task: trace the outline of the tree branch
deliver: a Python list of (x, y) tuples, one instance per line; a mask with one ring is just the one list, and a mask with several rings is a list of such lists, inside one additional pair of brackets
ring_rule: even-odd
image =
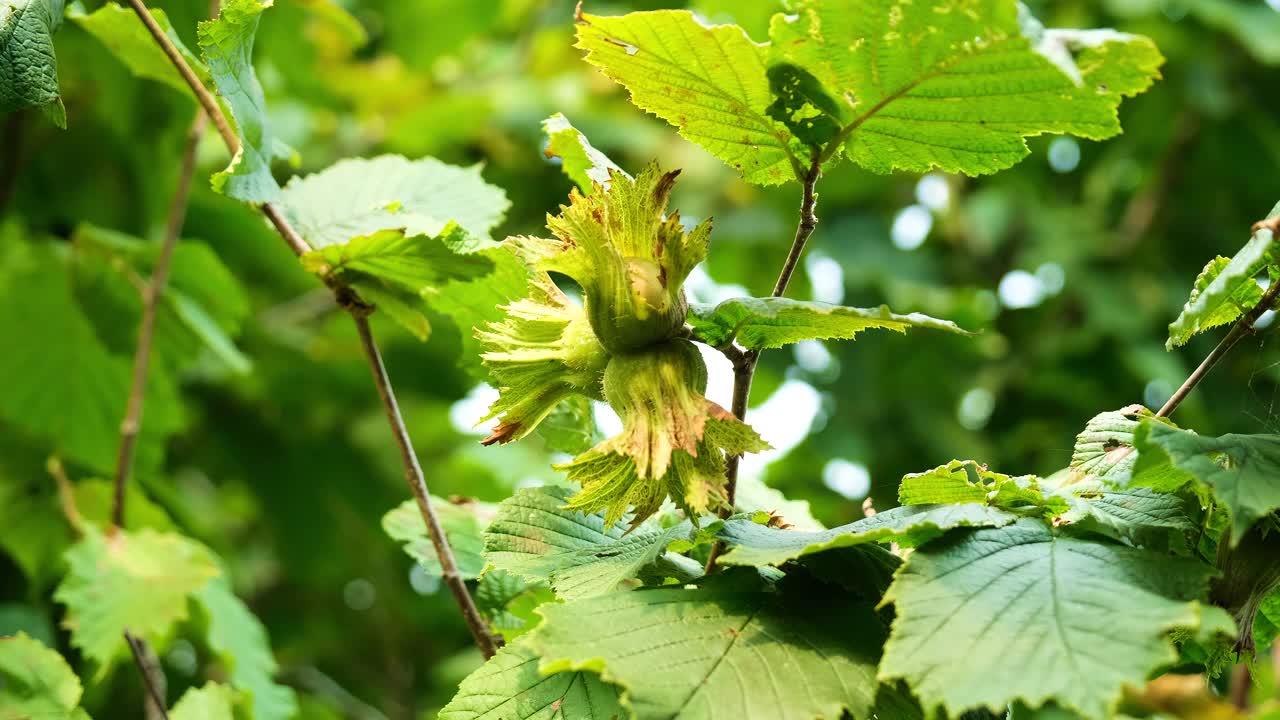
[(422, 470), (403, 421), (393, 389), (378, 348), (372, 336), (366, 313), (354, 312), (353, 316), (372, 374), (405, 469), (405, 477), (427, 526), (432, 543), (441, 567), (443, 579), (457, 601), (476, 643), (487, 659), (496, 652), (497, 646), (469, 593), (443, 529), (433, 508)]
[[(330, 287), (340, 305), (352, 315), (394, 437), (401, 451), (406, 477), (445, 573), (445, 579), (478, 646), (486, 658), (491, 657), (500, 643), (489, 632), (456, 567), (448, 540), (430, 502), (425, 480), (396, 402), (391, 383), (367, 322), (367, 315), (374, 308), (362, 302), (353, 290), (335, 282)], [(204, 87), (171, 41), (150, 15), (143, 0), (129, 0), (130, 4), (180, 73), (209, 115), (233, 156), (239, 149), (239, 144), (213, 94)], [(310, 246), (275, 207), (268, 203), (261, 206), (262, 211), (294, 253), (300, 256), (312, 250)]]
[[(814, 152), (809, 168), (802, 178), (803, 189), (799, 223), (788, 254), (772, 292), (773, 297), (783, 297), (796, 269), (808, 240), (815, 230), (818, 222), (816, 214), (816, 183), (821, 174), (821, 154)], [(749, 404), (751, 386), (760, 355), (759, 350), (740, 350), (734, 345), (731, 350), (720, 349), (734, 364), (734, 385), (731, 411), (739, 420), (745, 420)], [(735, 510), (736, 488), (741, 456), (733, 455), (726, 460), (726, 487), (727, 501), (719, 516), (726, 518)], [(713, 572), (718, 558), (724, 550), (724, 543), (718, 540), (711, 548), (705, 567), (707, 573)]]
[(131, 651), (134, 661), (138, 668), (155, 714), (161, 720), (168, 720), (167, 706), (162, 688), (164, 684), (163, 676), (159, 674), (159, 669), (151, 661), (149, 657), (149, 649), (144, 641), (125, 630), (124, 637)]
[(1272, 282), (1257, 304), (1237, 320), (1228, 333), (1192, 373), (1156, 414), (1156, 417), (1169, 417), (1189, 394), (1238, 341), (1251, 332), (1258, 318), (1270, 308), (1280, 293), (1280, 282)]
[(199, 141), (207, 125), (207, 117), (203, 111), (197, 111), (188, 133), (177, 186), (170, 206), (165, 235), (149, 281), (143, 291), (143, 306), (125, 415), (121, 425), (121, 436), (116, 465), (111, 520), (114, 527), (123, 528), (125, 524), (127, 483), (133, 467), (144, 408), (147, 379), (159, 305), (166, 286), (173, 255), (185, 220)]

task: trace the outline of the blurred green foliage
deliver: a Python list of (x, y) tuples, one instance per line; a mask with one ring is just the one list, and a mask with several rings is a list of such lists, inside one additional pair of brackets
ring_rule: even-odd
[[(957, 458), (977, 458), (1000, 472), (1048, 474), (1068, 464), (1074, 436), (1092, 415), (1136, 402), (1158, 407), (1214, 344), (1213, 332), (1167, 354), (1166, 330), (1206, 260), (1234, 253), (1275, 202), (1280, 161), (1280, 12), (1260, 0), (1044, 0), (1028, 4), (1051, 27), (1114, 27), (1151, 36), (1167, 58), (1161, 83), (1120, 108), (1125, 134), (1105, 143), (1038, 137), (1028, 160), (994, 177), (875, 175), (844, 163), (821, 180), (817, 231), (791, 297), (927, 313), (981, 333), (973, 339), (941, 333), (867, 334), (854, 342), (767, 352), (757, 376), (753, 404), (802, 382), (816, 402), (770, 403), (754, 421), (795, 431), (795, 443), (760, 472), (769, 485), (811, 503), (815, 517), (832, 526), (861, 517), (861, 480), (879, 508), (892, 506), (900, 477)], [(199, 173), (184, 234), (192, 259), (231, 288), (190, 287), (221, 301), (220, 327), (234, 335), (244, 367), (193, 347), (175, 318), (150, 400), (138, 484), (158, 508), (135, 513), (146, 524), (174, 523), (221, 555), (234, 584), (269, 631), (285, 682), (299, 689), (302, 717), (430, 718), (479, 660), (449, 596), (382, 532), (381, 517), (405, 499), (401, 470), (352, 328), (253, 209), (215, 193), (204, 180), (229, 160), (212, 133), (199, 148)], [(612, 159), (633, 172), (651, 159), (684, 170), (672, 204), (686, 220), (716, 218), (706, 277), (689, 286), (698, 301), (723, 300), (727, 284), (761, 296), (771, 287), (795, 227), (799, 188), (747, 186), (729, 168), (628, 103), (624, 92), (582, 61), (573, 46), (573, 0), (279, 0), (262, 16), (255, 59), (274, 133), (297, 152), (299, 167), (277, 162), (276, 179), (321, 170), (340, 158), (395, 153), (483, 167), (484, 179), (504, 189), (513, 206), (493, 235), (544, 234), (545, 215), (565, 201), (571, 183), (543, 153), (542, 119), (560, 111)], [(148, 256), (131, 244), (93, 242), (103, 229), (155, 242), (161, 235), (194, 102), (165, 76), (136, 77), (83, 24), (67, 21), (54, 37), (68, 130), (57, 129), (36, 109), (0, 115), (0, 327), (5, 385), (0, 402), (0, 631), (54, 640), (74, 661), (51, 590), (72, 539), (44, 460), (58, 451), (78, 491), (111, 469), (114, 446), (95, 447), (85, 423), (118, 421), (139, 308), (119, 286)], [(425, 345), (384, 317), (374, 321), (433, 493), (499, 501), (522, 485), (554, 479), (542, 440), (482, 449), (471, 426), (486, 403), (475, 358), (451, 319), (434, 315)], [(1280, 427), (1280, 359), (1266, 335), (1241, 344), (1183, 406), (1179, 421), (1209, 435)], [(173, 690), (199, 684), (218, 660), (196, 632), (184, 630), (162, 658)], [(86, 691), (85, 706), (96, 718), (136, 717), (142, 690), (134, 673), (118, 672)], [(738, 22), (760, 41), (775, 7), (769, 2), (688, 2), (709, 20)], [(33, 390), (34, 367), (54, 378), (37, 388), (52, 406), (47, 434), (5, 411)], [(205, 1), (159, 1), (186, 47), (194, 48)], [(24, 285), (24, 272), (43, 263), (68, 263), (68, 286)], [(681, 5), (679, 0), (587, 3), (596, 15)], [(84, 306), (87, 325), (58, 310)]]

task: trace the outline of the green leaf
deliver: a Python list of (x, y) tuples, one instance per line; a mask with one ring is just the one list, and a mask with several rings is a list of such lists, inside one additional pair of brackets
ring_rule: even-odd
[(52, 36), (61, 24), (64, 4), (63, 0), (0, 0), (0, 113), (13, 111), (28, 107), (40, 107), (47, 117), (59, 127), (66, 129), (65, 109), (60, 98), (56, 61)]
[(785, 125), (798, 138), (817, 152), (839, 133), (840, 125), (839, 110), (834, 100), (829, 96), (815, 77), (805, 69), (786, 63), (778, 63), (767, 70), (771, 91), (777, 97), (767, 110), (767, 114)]
[(807, 587), (786, 593), (718, 588), (646, 590), (612, 594), (540, 608), (546, 622), (528, 639), (542, 659), (542, 672), (577, 670), (599, 672), (603, 680), (621, 686), (624, 704), (641, 717), (720, 719), (751, 717), (803, 720), (840, 717), (846, 709), (855, 717), (867, 717), (876, 695), (875, 667), (885, 633), (871, 606), (833, 591), (819, 592)]
[(460, 363), (477, 381), (489, 380), (489, 371), (480, 363), (484, 350), (476, 336), (475, 329), (483, 327), (488, 323), (502, 320), (505, 314), (502, 308), (526, 295), (530, 276), (527, 266), (505, 247), (493, 247), (477, 253), (493, 261), (495, 269), (491, 275), (467, 282), (451, 281), (431, 300), (432, 308), (450, 318), (459, 330), (461, 342)]
[[(134, 75), (160, 82), (185, 95), (194, 98), (192, 91), (163, 50), (156, 42), (134, 11), (121, 5), (108, 3), (87, 15), (77, 6), (70, 13), (69, 18), (106, 46)], [(149, 12), (204, 85), (211, 81), (208, 70), (200, 59), (186, 47), (172, 26), (164, 10), (150, 7)]]
[(1071, 525), (1076, 528), (1106, 535), (1156, 549), (1156, 542), (1168, 538), (1170, 533), (1179, 533), (1191, 530), (1193, 526), (1187, 515), (1185, 500), (1176, 495), (1139, 487), (1116, 489), (1096, 480), (1085, 480), (1071, 483), (1058, 490), (1055, 495), (1066, 499), (1071, 508), (1054, 519), (1055, 526)]
[(659, 559), (674, 540), (688, 538), (693, 526), (686, 521), (666, 529), (649, 522), (628, 533), (628, 524), (621, 521), (606, 528), (602, 513), (587, 514), (562, 508), (574, 493), (562, 488), (547, 486), (523, 489), (499, 505), (497, 515), (485, 533), (485, 557), (493, 565), (523, 578), (549, 581), (558, 596), (565, 599), (583, 598), (610, 592), (621, 587), (639, 584), (636, 578)]
[[(8, 344), (0, 356), (0, 377), (23, 378), (21, 383), (10, 383), (0, 397), (0, 417), (68, 459), (103, 473), (114, 472), (120, 423), (125, 413), (126, 392), (130, 384), (130, 359), (109, 353), (75, 300), (65, 257), (48, 245), (18, 246), (7, 258), (0, 276), (0, 332), (23, 341)], [(180, 408), (172, 382), (165, 373), (157, 371), (149, 376), (146, 415), (139, 442), (138, 471), (139, 476), (157, 466), (163, 453), (163, 437), (181, 426)]]
[(1134, 468), (1134, 483), (1141, 486), (1157, 484), (1152, 480), (1158, 480), (1160, 489), (1173, 489), (1188, 482), (1196, 481), (1211, 489), (1215, 497), (1227, 508), (1232, 520), (1231, 544), (1237, 543), (1255, 521), (1280, 507), (1280, 484), (1275, 480), (1280, 474), (1280, 435), (1253, 435), (1231, 434), (1211, 438), (1150, 421), (1140, 425), (1134, 437), (1139, 456)]
[(904, 505), (986, 503), (990, 492), (1002, 482), (1007, 480), (1009, 476), (989, 471), (986, 466), (972, 461), (954, 460), (947, 464), (921, 473), (915, 473), (904, 476), (899, 487), (899, 502)]
[(1017, 515), (982, 504), (971, 503), (958, 505), (919, 505), (903, 506), (880, 512), (871, 517), (821, 532), (808, 532), (771, 528), (746, 519), (728, 519), (719, 532), (719, 537), (733, 548), (719, 559), (723, 565), (778, 565), (808, 555), (832, 549), (879, 542), (894, 542), (906, 547), (916, 547), (956, 527), (1001, 527), (1019, 520)]
[(73, 540), (69, 525), (60, 511), (56, 488), (51, 477), (34, 469), (2, 467), (0, 471), (0, 529), (0, 549), (10, 556), (32, 586), (42, 590), (62, 576), (61, 553)]
[(272, 5), (273, 0), (226, 0), (217, 20), (203, 21), (198, 25), (198, 44), (219, 94), (227, 104), (234, 119), (241, 147), (225, 170), (215, 174), (211, 179), (214, 190), (245, 202), (262, 203), (275, 201), (281, 190), (271, 172), (271, 162), (276, 152), (276, 144), (266, 110), (265, 96), (252, 66), (253, 47), (261, 13)]
[(442, 281), (453, 279), (466, 280), (481, 276), (492, 270), (492, 263), (482, 256), (456, 253), (452, 248), (460, 244), (465, 234), (457, 224), (449, 223), (437, 237), (407, 236), (404, 230), (385, 230), (354, 238), (343, 244), (325, 246), (302, 256), (301, 261), (309, 271), (325, 276), (352, 273), (368, 276), (411, 292), (422, 294), (435, 290)]
[(620, 704), (616, 686), (602, 682), (597, 674), (589, 672), (567, 672), (544, 675), (538, 669), (538, 657), (526, 643), (518, 642), (502, 648), (481, 667), (463, 680), (455, 697), (439, 714), (439, 720), (618, 720), (628, 716)]
[(204, 546), (179, 535), (148, 530), (132, 533), (118, 530), (108, 537), (92, 526), (86, 526), (84, 537), (65, 554), (69, 570), (53, 597), (68, 607), (63, 624), (71, 633), (71, 642), (98, 665), (98, 677), (102, 678), (124, 645), (123, 634), (126, 630), (159, 646), (177, 622), (186, 618), (188, 597), (205, 586), (219, 571), (215, 558)]
[(266, 630), (241, 599), (235, 595), (224, 575), (212, 580), (194, 594), (193, 598), (201, 607), (207, 619), (206, 637), (210, 650), (216, 654), (228, 672), (228, 680), (238, 690), (251, 692), (252, 697), (253, 720), (287, 720), (297, 713), (297, 698), (293, 689), (276, 683), (273, 678), (279, 667), (272, 653)]
[(403, 228), (407, 236), (425, 235), (434, 237), (441, 234), (452, 220), (473, 237), (467, 245), (454, 250), (472, 250), (476, 244), (487, 245), (493, 228), (501, 221), (510, 204), (502, 190), (483, 181), (479, 165), (466, 168), (452, 166), (429, 157), (413, 161), (393, 154), (368, 159), (360, 158), (343, 160), (318, 173), (291, 180), (285, 187), (280, 201), (286, 216), (302, 236), (316, 249), (345, 243), (354, 238), (385, 230)]
[(546, 583), (526, 580), (496, 567), (484, 573), (479, 580), (475, 594), (476, 604), (494, 630), (501, 635), (505, 642), (509, 642), (534, 629), (541, 620), (541, 616), (534, 612), (541, 604), (555, 600), (555, 594)]
[[(233, 710), (235, 703), (235, 697), (230, 687), (209, 681), (204, 687), (188, 689), (168, 713), (170, 720), (234, 720)], [(262, 720), (262, 716), (255, 714), (253, 720)]]
[[(1133, 405), (1116, 411), (1103, 412), (1090, 419), (1085, 428), (1077, 437), (1069, 467), (1073, 480), (1095, 479), (1122, 486), (1129, 482), (1137, 455), (1133, 443), (1134, 433), (1142, 420), (1154, 418), (1152, 411), (1140, 405)], [(1171, 424), (1167, 419), (1158, 419), (1162, 423)]]
[(576, 455), (587, 451), (603, 439), (594, 419), (591, 402), (586, 396), (575, 395), (562, 400), (536, 428), (545, 442), (548, 450)]
[[(496, 511), (492, 505), (472, 500), (456, 503), (433, 496), (432, 505), (440, 520), (462, 576), (467, 579), (476, 579), (485, 568), (483, 532)], [(382, 520), (383, 530), (394, 540), (403, 543), (405, 552), (421, 564), (427, 573), (439, 576), (442, 571), (439, 560), (415, 500), (406, 500), (401, 505), (385, 514)]]
[[(1220, 257), (1208, 263), (1197, 278), (1188, 300), (1178, 318), (1169, 325), (1169, 337), (1166, 343), (1166, 350), (1182, 346), (1192, 337), (1211, 328), (1231, 323), (1253, 307), (1261, 300), (1262, 291), (1254, 278), (1264, 269), (1275, 264), (1272, 252), (1274, 241), (1270, 230), (1262, 229), (1255, 233), (1242, 249), (1230, 260)], [(1275, 217), (1278, 213), (1274, 210), (1269, 217)]]
[(855, 308), (772, 297), (768, 298), (733, 298), (714, 306), (691, 304), (688, 322), (693, 328), (695, 339), (716, 347), (723, 347), (736, 340), (745, 348), (753, 350), (775, 348), (810, 339), (851, 339), (860, 331), (872, 328), (882, 328), (904, 333), (908, 328), (917, 327), (933, 328), (966, 335), (970, 334), (949, 321), (940, 320), (917, 313), (903, 315), (892, 313), (886, 305), (876, 308)]
[(768, 109), (773, 100), (766, 72), (764, 47), (752, 41), (741, 28), (731, 25), (705, 26), (688, 11), (664, 10), (651, 12), (635, 12), (618, 18), (583, 14), (579, 16), (576, 47), (587, 50), (586, 61), (600, 68), (605, 74), (628, 89), (633, 103), (676, 126), (680, 134), (739, 171), (748, 182), (764, 185), (780, 184), (797, 176), (793, 152), (804, 147), (792, 139), (786, 127), (769, 116)]
[(1013, 0), (978, 0), (961, 9), (940, 3), (891, 4), (806, 0), (795, 3), (793, 15), (776, 15), (771, 26), (770, 65), (785, 62), (804, 68), (822, 82), (828, 96), (839, 99), (842, 149), (855, 163), (882, 174), (895, 169), (922, 172), (935, 168), (972, 175), (987, 174), (1012, 166), (1028, 154), (1025, 137), (1049, 133), (1066, 133), (1097, 140), (1120, 133), (1116, 110), (1121, 99), (1145, 91), (1158, 76), (1163, 59), (1149, 39), (1108, 30), (1047, 30)]
[(585, 194), (590, 194), (596, 184), (608, 188), (611, 172), (617, 172), (629, 178), (630, 176), (605, 155), (591, 145), (584, 134), (572, 126), (564, 114), (556, 113), (543, 121), (542, 126), (549, 140), (543, 154), (549, 158), (560, 158), (562, 170), (578, 187)]
[(1178, 629), (1231, 627), (1222, 609), (1197, 603), (1214, 571), (1209, 565), (1129, 547), (1057, 535), (1039, 520), (1025, 519), (1009, 527), (957, 533), (913, 551), (883, 599), (895, 605), (896, 617), (880, 668), (880, 680), (904, 679), (928, 711), (941, 707), (953, 716), (982, 706), (998, 712), (1016, 700), (1034, 707), (1051, 700), (1088, 718), (1111, 718), (1125, 686), (1141, 686), (1152, 672), (1178, 659), (1169, 634)]
[(20, 632), (14, 637), (0, 637), (0, 720), (89, 720), (89, 716), (78, 707), (82, 692), (81, 682), (63, 657), (37, 640)]

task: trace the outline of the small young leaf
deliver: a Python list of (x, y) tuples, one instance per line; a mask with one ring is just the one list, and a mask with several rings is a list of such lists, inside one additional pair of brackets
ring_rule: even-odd
[[(1166, 350), (1183, 345), (1193, 336), (1208, 329), (1233, 322), (1245, 312), (1253, 308), (1261, 299), (1263, 293), (1254, 279), (1263, 269), (1275, 264), (1273, 253), (1274, 239), (1270, 230), (1262, 229), (1254, 233), (1242, 249), (1229, 261), (1221, 257), (1211, 261), (1197, 277), (1189, 298), (1178, 318), (1169, 325), (1169, 337), (1166, 343)], [(1274, 209), (1270, 217), (1280, 216), (1280, 211)]]
[[(210, 682), (200, 688), (192, 687), (185, 692), (168, 714), (170, 720), (234, 720), (235, 693), (228, 686)], [(262, 716), (255, 714), (253, 720), (262, 720)]]
[(219, 658), (229, 673), (229, 681), (236, 689), (250, 692), (254, 720), (287, 720), (297, 714), (297, 699), (294, 689), (275, 683), (274, 676), (278, 669), (265, 628), (233, 590), (223, 575), (214, 579), (193, 595), (193, 599), (199, 604), (207, 618), (207, 640), (209, 647)]
[(691, 305), (688, 322), (693, 328), (695, 339), (716, 347), (722, 347), (736, 340), (747, 349), (767, 349), (812, 339), (851, 339), (860, 331), (873, 328), (882, 328), (904, 333), (911, 327), (933, 328), (964, 335), (971, 334), (948, 321), (940, 320), (917, 313), (902, 315), (892, 313), (886, 305), (876, 308), (855, 308), (771, 297), (767, 298), (737, 298), (724, 301), (717, 305)]
[(592, 671), (623, 689), (623, 703), (641, 717), (728, 719), (753, 717), (800, 720), (841, 717), (846, 710), (858, 718), (868, 717), (877, 691), (875, 669), (885, 632), (871, 606), (836, 591), (815, 592), (809, 587), (779, 593), (718, 587), (694, 589), (663, 589), (611, 594), (540, 608), (546, 622), (528, 639), (540, 657), (542, 672)]
[(602, 682), (598, 674), (591, 672), (565, 672), (546, 675), (538, 670), (538, 657), (526, 643), (518, 642), (506, 646), (462, 682), (456, 696), (439, 714), (439, 720), (617, 720), (628, 716), (619, 701), (619, 691), (616, 686)]
[(0, 5), (0, 61), (0, 113), (15, 111), (27, 107), (39, 107), (54, 124), (61, 128), (66, 129), (66, 114), (60, 96), (56, 61), (52, 36), (61, 25), (65, 0), (1, 0)]
[(490, 244), (490, 232), (502, 219), (510, 204), (502, 190), (483, 181), (479, 165), (466, 168), (452, 166), (429, 157), (414, 161), (395, 155), (343, 160), (318, 173), (291, 180), (284, 188), (280, 203), (292, 225), (315, 248), (346, 243), (353, 238), (385, 230), (403, 228), (407, 236), (438, 236), (452, 220), (471, 237), (450, 236), (450, 240), (460, 243), (454, 250), (471, 250)]
[(1009, 527), (959, 532), (915, 550), (898, 573), (883, 602), (895, 604), (896, 617), (880, 668), (880, 680), (905, 679), (927, 710), (942, 708), (952, 716), (984, 707), (997, 712), (1019, 699), (1034, 707), (1051, 700), (1092, 720), (1111, 718), (1125, 686), (1141, 686), (1152, 672), (1178, 660), (1169, 634), (1177, 629), (1209, 627), (1219, 632), (1233, 625), (1222, 609), (1197, 603), (1214, 571), (1203, 563), (1113, 544), (1056, 535), (1040, 520), (1024, 519)]
[[(121, 5), (108, 3), (88, 15), (74, 8), (68, 17), (101, 42), (135, 75), (162, 83), (189, 97), (193, 97), (191, 89), (176, 69), (163, 50), (155, 41), (134, 11)], [(172, 26), (164, 10), (150, 7), (149, 12), (204, 85), (211, 81), (208, 70), (200, 59), (186, 47)]]
[[(490, 504), (472, 500), (456, 503), (432, 496), (432, 505), (440, 520), (453, 551), (460, 572), (465, 579), (476, 579), (485, 568), (485, 560), (482, 554), (485, 542), (482, 534), (494, 516), (495, 508)], [(439, 560), (415, 500), (406, 500), (401, 505), (385, 514), (382, 520), (383, 530), (394, 540), (403, 543), (405, 552), (419, 563), (428, 574), (440, 575), (442, 571)]]
[(562, 171), (579, 187), (583, 194), (590, 194), (597, 183), (607, 189), (612, 171), (627, 177), (631, 177), (604, 154), (592, 146), (583, 133), (572, 126), (563, 114), (557, 113), (543, 121), (542, 126), (549, 140), (543, 154), (550, 158), (560, 158)]
[(674, 540), (689, 538), (693, 526), (687, 521), (665, 529), (649, 522), (628, 533), (626, 525), (620, 522), (607, 528), (601, 513), (589, 514), (562, 508), (573, 492), (555, 486), (523, 489), (499, 505), (498, 514), (485, 533), (485, 558), (496, 567), (527, 579), (548, 581), (559, 597), (566, 599), (584, 598), (609, 592), (627, 584), (639, 584), (634, 580), (658, 560)]
[(187, 617), (188, 597), (208, 584), (219, 572), (215, 557), (204, 546), (180, 535), (146, 530), (134, 533), (117, 530), (108, 537), (92, 526), (86, 526), (84, 538), (65, 553), (70, 570), (53, 597), (68, 607), (63, 624), (71, 633), (71, 642), (98, 665), (98, 677), (103, 676), (125, 644), (123, 634), (126, 630), (156, 644), (165, 639), (174, 625)]
[(37, 640), (20, 631), (16, 636), (0, 637), (0, 720), (89, 720), (89, 716), (78, 707), (82, 693), (82, 687), (79, 679), (63, 657)]
[(916, 547), (956, 527), (1001, 527), (1019, 520), (1018, 515), (983, 504), (970, 503), (957, 505), (908, 505), (880, 512), (869, 518), (820, 532), (807, 532), (772, 528), (742, 519), (726, 520), (718, 536), (733, 548), (719, 559), (725, 565), (780, 565), (791, 560), (832, 549), (869, 543), (894, 542), (906, 547)]
[(587, 51), (586, 60), (630, 90), (633, 103), (678, 127), (679, 133), (742, 173), (747, 182), (764, 185), (779, 184), (795, 178), (792, 144), (798, 151), (804, 146), (792, 139), (785, 126), (770, 117), (767, 110), (773, 100), (765, 67), (765, 48), (752, 41), (741, 28), (732, 25), (704, 26), (688, 11), (665, 10), (633, 13), (619, 17), (580, 15), (576, 46)]
[(266, 110), (264, 93), (252, 65), (254, 40), (262, 12), (272, 5), (273, 0), (226, 0), (217, 20), (203, 21), (198, 25), (198, 44), (219, 94), (226, 102), (234, 119), (241, 146), (228, 168), (212, 177), (213, 188), (233, 198), (247, 202), (262, 203), (274, 201), (280, 193), (280, 188), (271, 172), (271, 163), (277, 149)]
[(1208, 437), (1147, 420), (1136, 431), (1135, 442), (1139, 455), (1133, 471), (1133, 482), (1140, 486), (1156, 486), (1164, 490), (1170, 490), (1188, 482), (1196, 481), (1211, 489), (1214, 495), (1227, 509), (1232, 519), (1231, 542), (1236, 544), (1255, 521), (1280, 507), (1280, 484), (1275, 481), (1280, 475), (1280, 435), (1254, 435), (1228, 434), (1217, 437)]

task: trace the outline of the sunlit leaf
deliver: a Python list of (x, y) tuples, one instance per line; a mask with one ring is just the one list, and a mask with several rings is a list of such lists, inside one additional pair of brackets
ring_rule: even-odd
[(0, 637), (0, 720), (89, 720), (89, 716), (78, 707), (82, 692), (81, 682), (63, 657), (37, 640), (21, 632), (12, 637)]
[(188, 597), (201, 589), (220, 573), (215, 558), (205, 547), (180, 535), (146, 530), (133, 533), (118, 530), (107, 536), (92, 526), (86, 526), (84, 537), (65, 554), (69, 571), (53, 596), (68, 608), (63, 624), (71, 633), (71, 642), (98, 665), (100, 678), (125, 646), (123, 634), (126, 630), (155, 644), (166, 639), (174, 624), (187, 617)]
[(691, 304), (688, 322), (693, 326), (695, 338), (712, 346), (720, 347), (736, 341), (748, 349), (768, 349), (812, 339), (850, 339), (863, 330), (878, 328), (904, 333), (909, 328), (919, 327), (937, 329), (959, 334), (970, 334), (953, 323), (916, 313), (905, 315), (892, 313), (886, 305), (876, 308), (854, 308), (772, 297), (768, 298), (738, 298), (727, 300), (715, 306)]
[(359, 158), (342, 160), (320, 172), (291, 180), (284, 189), (281, 204), (291, 223), (313, 247), (319, 248), (348, 242), (353, 238), (391, 229), (404, 229), (406, 236), (438, 236), (452, 221), (473, 237), (454, 249), (471, 250), (490, 241), (490, 232), (502, 219), (509, 205), (504, 192), (482, 180), (480, 165), (464, 168), (445, 164), (433, 158), (410, 160), (396, 155), (384, 155), (369, 159)]
[(547, 136), (548, 143), (544, 153), (548, 158), (559, 158), (563, 172), (586, 194), (591, 192), (596, 183), (607, 188), (612, 171), (631, 177), (601, 152), (592, 146), (584, 134), (571, 125), (563, 114), (557, 113), (542, 122), (543, 129)]
[(586, 60), (630, 90), (633, 103), (675, 125), (682, 136), (698, 144), (743, 174), (745, 179), (755, 184), (779, 184), (793, 178), (791, 137), (786, 127), (766, 114), (773, 99), (766, 74), (765, 48), (751, 40), (737, 25), (705, 26), (687, 11), (665, 10), (632, 13), (618, 18), (582, 14), (577, 29), (578, 47), (587, 51)]
[[(1189, 298), (1181, 313), (1170, 326), (1166, 350), (1183, 345), (1194, 335), (1212, 328), (1230, 323), (1255, 306), (1261, 299), (1263, 293), (1254, 278), (1265, 268), (1274, 264), (1273, 251), (1274, 240), (1270, 230), (1262, 229), (1255, 233), (1242, 249), (1230, 260), (1220, 257), (1210, 262), (1196, 279)], [(1280, 215), (1280, 205), (1270, 216)]]
[(876, 172), (941, 170), (977, 176), (1009, 167), (1029, 154), (1024, 138), (1047, 133), (1067, 133), (1091, 139), (1105, 139), (1121, 132), (1116, 111), (1121, 99), (1145, 91), (1157, 77), (1163, 58), (1148, 38), (1108, 30), (1058, 30), (1045, 28), (1014, 0), (982, 0), (959, 7), (939, 2), (903, 4), (837, 2), (833, 0), (797, 1), (792, 15), (776, 15), (771, 26), (770, 64), (787, 61), (813, 74), (837, 102), (822, 112), (839, 111), (844, 152), (858, 164)]
[[(171, 720), (233, 720), (234, 716), (233, 711), (235, 703), (234, 694), (230, 687), (209, 681), (205, 686), (198, 688), (194, 687), (187, 690), (168, 713)], [(263, 716), (254, 714), (255, 720)]]

